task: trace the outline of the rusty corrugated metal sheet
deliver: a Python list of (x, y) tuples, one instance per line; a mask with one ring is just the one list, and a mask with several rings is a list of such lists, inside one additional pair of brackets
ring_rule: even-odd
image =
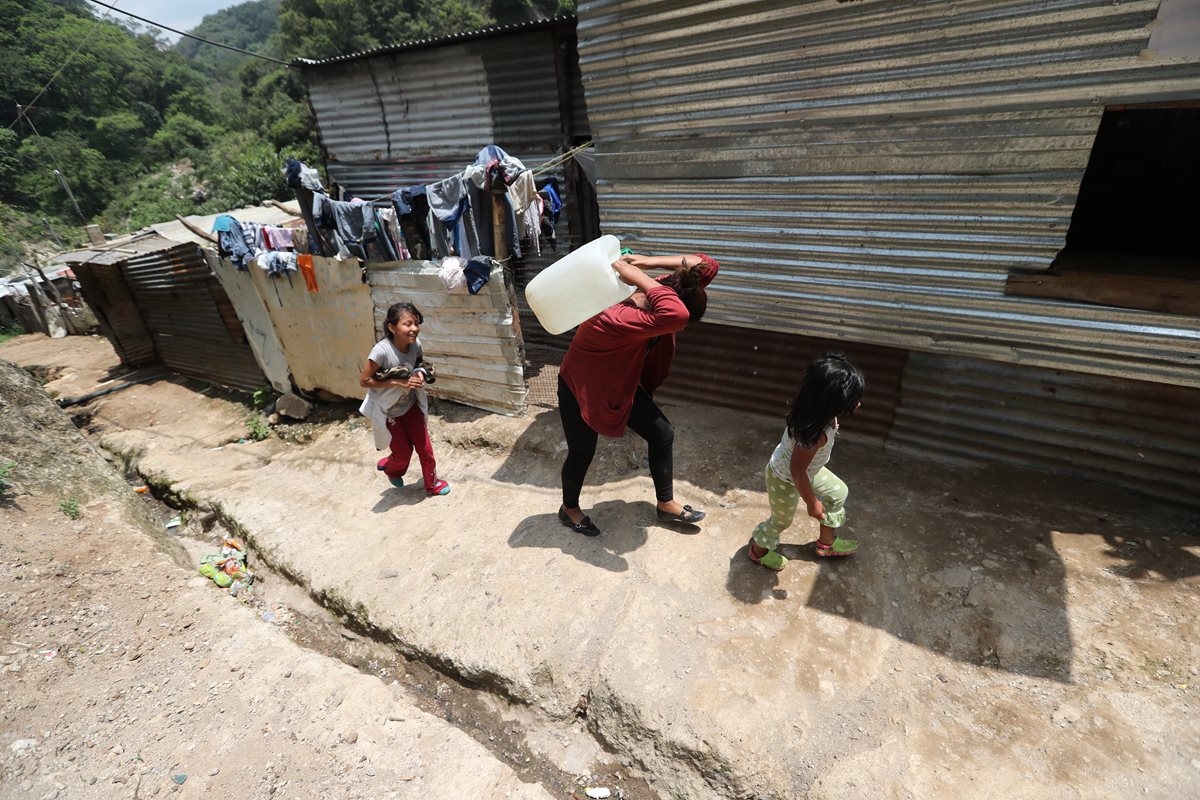
[[(563, 144), (555, 61), (555, 41), (568, 37), (573, 48), (574, 18), (562, 18), (533, 25), (493, 29), (478, 36), (455, 37), (395, 47), (326, 62), (300, 62), (326, 156), (329, 174), (336, 181), (359, 196), (382, 197), (396, 188), (439, 180), (462, 171), (485, 145), (495, 144), (532, 166), (549, 159)], [(571, 92), (583, 95), (576, 76)]]
[(240, 389), (253, 390), (267, 385), (224, 290), (212, 273), (196, 244), (171, 244), (170, 248), (130, 257), (121, 264), (126, 281), (152, 335), (162, 362), (172, 369), (188, 376)]
[(1200, 390), (1155, 383), (915, 352), (904, 375), (899, 406), (888, 444), (937, 455), (977, 461), (1001, 461), (1123, 486), (1156, 498), (1200, 509)]
[(670, 375), (657, 394), (665, 398), (728, 407), (778, 418), (782, 422), (798, 389), (803, 370), (809, 361), (825, 352), (841, 352), (862, 370), (868, 382), (862, 408), (852, 417), (842, 421), (846, 434), (882, 441), (888, 436), (900, 395), (901, 378), (908, 355), (906, 351), (840, 340), (831, 340), (701, 322), (678, 333), (676, 355)]
[(597, 145), (601, 215), (606, 231), (649, 253), (705, 251), (722, 260), (722, 279), (710, 292), (709, 319), (722, 324), (849, 339), (896, 348), (956, 354), (1200, 387), (1200, 319), (1004, 295), (1004, 281), (1012, 269), (1047, 268), (1062, 245), (1104, 105), (1200, 98), (1200, 60), (1159, 60), (1144, 51), (1159, 2), (973, 0), (955, 3), (793, 3), (780, 0), (687, 5), (667, 0), (596, 0), (580, 4), (579, 49), (589, 115)]
[(81, 291), (85, 300), (95, 313), (104, 335), (110, 340), (122, 363), (128, 366), (139, 366), (157, 361), (158, 357), (155, 345), (128, 287), (118, 264), (105, 264), (73, 262), (72, 269), (80, 283)]

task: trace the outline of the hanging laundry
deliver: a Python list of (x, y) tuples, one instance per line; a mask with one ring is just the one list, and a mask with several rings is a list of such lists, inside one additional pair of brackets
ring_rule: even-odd
[(266, 239), (265, 232), (266, 226), (260, 223), (246, 222), (241, 224), (248, 243), (252, 251), (257, 252), (271, 249)]
[(257, 255), (256, 260), (259, 266), (271, 277), (297, 271), (297, 256), (294, 252), (262, 251)]
[(522, 162), (506, 153), (502, 148), (493, 144), (485, 147), (478, 152), (474, 165), (479, 166), (484, 166), (487, 174), (487, 184), (484, 188), (491, 190), (496, 181), (506, 186), (511, 185), (526, 168)]
[(543, 210), (543, 215), (540, 222), (542, 235), (553, 252), (557, 252), (557, 237), (556, 228), (563, 205), (557, 190), (557, 182), (556, 178), (549, 178), (538, 193), (545, 198), (545, 204)]
[(442, 255), (456, 254), (468, 258), (480, 254), (479, 237), (474, 218), (470, 212), (470, 204), (467, 185), (461, 173), (425, 187), (431, 215), (434, 219), (430, 223), (430, 232), (434, 247)]
[[(367, 245), (375, 241), (378, 233), (375, 223), (374, 209), (372, 205), (361, 201), (351, 202), (333, 200), (324, 195), (313, 195), (313, 213), (318, 229), (333, 229), (338, 251), (335, 256), (339, 261), (354, 258), (368, 261)], [(377, 255), (374, 260), (380, 260)]]
[(294, 250), (293, 232), (292, 229), (268, 225), (263, 227), (263, 235), (267, 248), (271, 250)]
[(241, 226), (236, 219), (228, 215), (220, 215), (214, 220), (213, 229), (218, 235), (218, 254), (222, 257), (228, 258), (239, 271), (247, 271), (249, 262), (253, 257), (253, 252), (247, 244), (245, 234)]
[(443, 260), (438, 276), (447, 292), (451, 292), (463, 288), (466, 284), (464, 269), (467, 263), (463, 258), (455, 256), (451, 256)]
[(469, 260), (463, 270), (469, 293), (475, 295), (488, 283), (492, 266), (492, 260), (486, 256), (478, 256)]
[(291, 189), (304, 188), (317, 193), (324, 193), (325, 191), (320, 181), (319, 175), (316, 169), (308, 166), (294, 158), (289, 157), (283, 170), (287, 184)]
[(311, 254), (310, 237), (307, 228), (297, 228), (292, 231), (292, 241), (295, 252), (302, 254)]
[(306, 289), (311, 293), (318, 293), (318, 288), (314, 268), (313, 255), (302, 254), (297, 256), (297, 265), (306, 285)]
[(515, 228), (517, 232), (516, 240), (529, 240), (535, 253), (540, 255), (541, 222), (543, 203), (539, 195), (531, 171), (525, 171), (520, 174), (507, 189), (507, 197), (516, 215)]
[(412, 259), (423, 260), (432, 257), (430, 237), (426, 222), (429, 211), (425, 185), (418, 185), (396, 191), (392, 195), (392, 200), (407, 247)]
[(553, 224), (557, 225), (559, 221), (559, 216), (563, 206), (558, 189), (557, 179), (552, 177), (547, 180), (539, 190), (547, 199), (551, 219)]
[(394, 207), (378, 209), (378, 214), (382, 224), (384, 233), (391, 242), (396, 258), (400, 260), (409, 260), (413, 257), (407, 247), (397, 212)]
[(398, 253), (386, 231), (378, 209), (371, 205), (372, 224), (375, 234), (367, 243), (366, 247), (368, 254), (369, 260), (381, 262), (386, 261), (395, 261), (399, 259)]

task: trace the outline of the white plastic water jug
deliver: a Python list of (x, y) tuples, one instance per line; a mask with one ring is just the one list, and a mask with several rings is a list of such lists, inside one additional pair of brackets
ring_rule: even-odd
[(575, 250), (546, 268), (529, 282), (525, 291), (526, 300), (539, 321), (548, 332), (555, 335), (565, 332), (612, 305), (625, 299), (633, 293), (634, 288), (622, 282), (610, 265), (620, 257), (621, 242), (613, 235), (605, 235)]

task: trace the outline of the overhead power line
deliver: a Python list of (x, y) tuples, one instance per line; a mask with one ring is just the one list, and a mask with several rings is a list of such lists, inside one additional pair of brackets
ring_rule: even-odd
[(71, 54), (67, 57), (30, 103), (17, 107), (18, 112), (17, 116), (9, 126), (10, 129), (16, 126), (36, 104), (41, 97), (77, 55), (88, 38), (88, 30), (82, 35)]
[(185, 37), (218, 47), (283, 65), (288, 66), (288, 62), (233, 46), (213, 41), (182, 31), (175, 29), (126, 11), (118, 9), (114, 5), (96, 0), (88, 0), (94, 4), (104, 7), (163, 30), (169, 31)]

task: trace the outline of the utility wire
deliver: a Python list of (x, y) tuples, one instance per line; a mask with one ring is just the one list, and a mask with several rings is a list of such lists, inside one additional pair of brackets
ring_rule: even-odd
[(73, 206), (76, 213), (84, 225), (87, 225), (87, 220), (83, 214), (75, 198), (63, 171), (52, 150), (35, 126), (31, 118), (26, 117), (25, 121), (33, 131), (55, 168), (54, 172), (60, 184), (65, 191)]
[[(10, 129), (16, 126), (36, 104), (38, 100), (50, 87), (63, 71), (71, 62), (79, 52), (83, 45), (87, 41), (89, 31), (85, 30), (84, 35), (80, 39), (72, 53), (63, 62), (60, 66), (30, 103), (17, 106), (18, 114), (16, 118), (9, 126)], [(115, 2), (113, 7), (115, 11)]]
[(289, 62), (284, 61), (229, 45), (213, 41), (166, 26), (124, 10), (117, 9), (114, 5), (96, 0), (88, 0), (94, 4), (101, 6), (133, 18), (142, 22), (167, 31), (211, 45), (283, 65), (289, 67)]

